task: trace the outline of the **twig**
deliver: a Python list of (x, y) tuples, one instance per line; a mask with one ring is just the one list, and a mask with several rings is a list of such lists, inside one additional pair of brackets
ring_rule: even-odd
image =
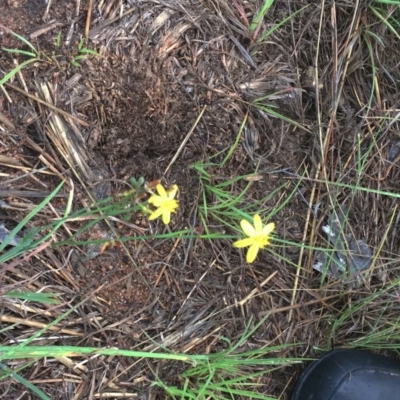
[(20, 82), (23, 87), (25, 91), (28, 91), (28, 89), (22, 73), (20, 69), (18, 70), (18, 67), (19, 65), (16, 59), (13, 59), (13, 62), (15, 66), (18, 71), (17, 74), (17, 75), (20, 80)]
[(276, 271), (271, 274), (271, 275), (258, 285), (257, 286), (257, 287), (250, 292), (247, 296), (237, 303), (238, 305), (242, 306), (253, 297), (257, 294), (256, 293), (260, 291), (259, 288), (261, 288), (267, 283), (276, 275), (278, 271)]
[[(80, 6), (81, 0), (77, 0), (76, 2), (75, 13), (75, 19), (77, 19), (79, 15)], [(89, 0), (89, 2), (90, 4), (90, 0)], [(91, 3), (92, 5), (92, 2)]]
[(12, 99), (10, 97), (4, 87), (4, 85), (1, 85), (0, 87), (3, 92), (9, 103), (13, 103)]
[(52, 20), (52, 21), (45, 25), (37, 29), (29, 35), (29, 37), (31, 40), (40, 36), (56, 28), (63, 27), (64, 25), (65, 24), (55, 21), (57, 20)]
[(123, 13), (123, 14), (116, 17), (104, 23), (97, 26), (90, 31), (89, 32), (89, 37), (92, 37), (98, 33), (101, 32), (102, 29), (110, 25), (124, 17), (137, 9), (136, 7), (132, 7)]
[(84, 335), (83, 333), (68, 329), (61, 328), (58, 326), (54, 326), (48, 327), (48, 324), (36, 321), (26, 320), (28, 319), (15, 317), (11, 316), (4, 315), (0, 316), (0, 321), (9, 323), (18, 324), (29, 326), (31, 327), (44, 329), (45, 328), (50, 331), (56, 331), (60, 333), (76, 336), (81, 337), (85, 336)]
[[(319, 88), (318, 63), (322, 31), (322, 27), (325, 5), (325, 0), (323, 0), (321, 4), (321, 9), (318, 35), (315, 59), (315, 88), (317, 115), (320, 141), (322, 138), (322, 122), (319, 98)], [(300, 250), (299, 259), (297, 265), (295, 278), (290, 307), (294, 307), (296, 302), (297, 293), (300, 277), (300, 273), (302, 269), (302, 264), (304, 253), (304, 246), (301, 246)], [(310, 208), (308, 208), (302, 240), (302, 244), (306, 240), (309, 223), (312, 212), (311, 208), (315, 197), (317, 184), (316, 181), (312, 188), (310, 198)], [(323, 160), (320, 160), (316, 171), (315, 180), (317, 181), (319, 177)], [(294, 308), (290, 308), (288, 319), (289, 323), (292, 318)], [(321, 150), (323, 153), (323, 147), (321, 141)], [(326, 179), (326, 174), (323, 175)]]
[(77, 117), (51, 104), (33, 95), (9, 83), (4, 83), (5, 86), (18, 92), (39, 103), (40, 103), (66, 117), (74, 120), (80, 124), (86, 127), (90, 124)]
[(154, 287), (156, 287), (159, 283), (166, 269), (169, 262), (177, 247), (181, 240), (181, 238), (178, 238), (175, 242), (167, 258), (163, 267), (157, 278), (155, 284), (154, 282)]
[(8, 264), (3, 265), (3, 266), (0, 270), (0, 276), (4, 274), (6, 272), (10, 270), (24, 261), (28, 261), (31, 257), (41, 252), (42, 251), (51, 244), (52, 240), (52, 239), (47, 242), (44, 242), (31, 252), (22, 257), (22, 256), (16, 259), (12, 262)]
[(48, 17), (49, 12), (51, 5), (52, 0), (49, 0), (44, 14), (43, 16), (43, 20), (46, 21)]
[(87, 42), (89, 36), (89, 32), (91, 21), (93, 4), (93, 0), (89, 0), (88, 3), (87, 15), (85, 29), (85, 42)]
[[(1, 189), (0, 187), (0, 197), (11, 197), (32, 198), (44, 198), (48, 197), (51, 193), (52, 192), (36, 191), (21, 190), (5, 189)], [(64, 194), (57, 194), (53, 197), (65, 197), (68, 195)]]
[(205, 105), (202, 110), (200, 114), (196, 120), (194, 124), (179, 147), (176, 153), (167, 167), (163, 175), (164, 177), (168, 171), (173, 164), (176, 160), (191, 136), (199, 122), (207, 106)]

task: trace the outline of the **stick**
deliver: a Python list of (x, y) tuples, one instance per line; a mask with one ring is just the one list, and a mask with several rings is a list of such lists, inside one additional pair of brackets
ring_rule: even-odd
[(28, 97), (33, 100), (38, 102), (42, 104), (64, 116), (72, 119), (79, 123), (81, 125), (87, 127), (90, 125), (87, 122), (53, 105), (33, 95), (9, 83), (5, 83), (4, 85), (9, 88), (14, 90)]
[(163, 175), (164, 177), (168, 171), (173, 164), (176, 160), (181, 152), (188, 141), (194, 130), (198, 124), (207, 106), (205, 105), (202, 110), (200, 114), (196, 120), (194, 124), (182, 142), (173, 158), (170, 163), (167, 167)]

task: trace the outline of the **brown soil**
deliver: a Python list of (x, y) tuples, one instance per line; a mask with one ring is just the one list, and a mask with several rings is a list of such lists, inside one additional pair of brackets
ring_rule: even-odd
[[(30, 169), (43, 167), (42, 151), (54, 161), (54, 170), (75, 182), (74, 210), (91, 203), (83, 187), (93, 187), (94, 197), (103, 198), (126, 189), (128, 178), (162, 179), (166, 186), (178, 184), (180, 208), (167, 229), (160, 221), (150, 225), (140, 213), (132, 214), (129, 224), (115, 223), (113, 227), (121, 238), (197, 227), (204, 229), (196, 213), (202, 181), (191, 166), (199, 161), (220, 163), (234, 143), (244, 118), (247, 122), (240, 142), (224, 167), (210, 169), (215, 183), (251, 173), (257, 175), (243, 201), (246, 205), (280, 188), (264, 206), (272, 210), (287, 201), (275, 216), (277, 237), (295, 243), (324, 244), (321, 228), (330, 212), (329, 197), (350, 201), (355, 231), (376, 251), (398, 200), (360, 191), (355, 198), (348, 189), (318, 184), (324, 170), (332, 181), (395, 192), (398, 188), (397, 152), (390, 170), (385, 163), (396, 140), (394, 126), (387, 126), (374, 145), (363, 176), (357, 181), (358, 150), (366, 154), (385, 115), (393, 116), (398, 99), (398, 54), (390, 55), (378, 47), (372, 50), (379, 54), (378, 89), (370, 89), (372, 65), (360, 35), (354, 42), (350, 33), (373, 28), (374, 18), (367, 6), (326, 5), (319, 45), (320, 7), (311, 2), (298, 3), (275, 2), (260, 27), (260, 35), (304, 5), (308, 6), (261, 43), (254, 42), (245, 16), (254, 15), (261, 2), (216, 0), (197, 2), (178, 0), (164, 2), (94, 1), (88, 45), (102, 56), (85, 58), (79, 67), (72, 65), (85, 27), (88, 2), (52, 1), (47, 13), (44, 1), (8, 0), (0, 17), (1, 25), (28, 38), (33, 45), (49, 58), (25, 67), (2, 92), (0, 111), (15, 127), (5, 125), (0, 145), (0, 154), (16, 161), (24, 169), (4, 163), (2, 179), (7, 189), (52, 191), (59, 182), (58, 176), (24, 177), (14, 183), (7, 182)], [(381, 262), (359, 292), (345, 291), (336, 283), (320, 284), (320, 274), (312, 270), (312, 254), (295, 246), (276, 246), (272, 252), (262, 252), (253, 266), (247, 266), (241, 253), (226, 240), (175, 240), (125, 241), (126, 248), (112, 245), (90, 260), (87, 246), (46, 248), (43, 256), (30, 260), (1, 278), (4, 286), (27, 280), (29, 290), (44, 288), (62, 293), (63, 301), (73, 305), (86, 298), (76, 309), (80, 317), (65, 323), (78, 334), (74, 337), (46, 339), (43, 343), (152, 349), (150, 338), (176, 352), (201, 353), (223, 349), (222, 335), (234, 342), (241, 335), (247, 321), (271, 314), (262, 327), (248, 342), (248, 348), (302, 343), (276, 355), (282, 357), (316, 356), (313, 349), (344, 345), (366, 329), (360, 322), (353, 334), (346, 325), (331, 339), (328, 319), (342, 314), (348, 303), (367, 295), (384, 281), (396, 278), (398, 262), (386, 275)], [(53, 367), (41, 362), (28, 370), (27, 377), (55, 399), (86, 399), (105, 392), (130, 392), (142, 398), (156, 395), (150, 387), (153, 377), (145, 361), (132, 365), (127, 359), (91, 359), (85, 371), (78, 373), (62, 366)], [(60, 116), (89, 167), (87, 175), (77, 167), (81, 180), (72, 172), (47, 134), (54, 111), (13, 89), (17, 86), (42, 99), (41, 83), (48, 83), (55, 106), (83, 121)], [(291, 366), (260, 379), (262, 393), (286, 398), (297, 368)], [(10, 229), (41, 199), (12, 196), (4, 197), (10, 205), (20, 204), (21, 210), (0, 210)], [(295, 122), (297, 126), (256, 109), (253, 99), (279, 93), (269, 100), (269, 107)], [(151, 363), (161, 378), (173, 383), (182, 366)], [(393, 258), (399, 247), (395, 229), (391, 230), (381, 255)], [(27, 49), (15, 38), (0, 26), (1, 47)], [(107, 238), (109, 227), (99, 222), (82, 240)], [(26, 313), (23, 317), (47, 323), (59, 312), (49, 309), (54, 314)], [(319, 98), (315, 98), (316, 86), (312, 80), (317, 46), (320, 83)], [(24, 390), (21, 385), (9, 381), (6, 398), (17, 398)], [(14, 68), (11, 54), (1, 53), (0, 66), (3, 73)], [(5, 344), (29, 334), (22, 326), (1, 341)], [(170, 163), (192, 126), (196, 126), (185, 147), (169, 169)], [(232, 195), (238, 196), (250, 182), (242, 180), (231, 186)], [(394, 40), (392, 34), (381, 27), (377, 33), (387, 45)], [(30, 228), (54, 217), (53, 210), (31, 222)], [(329, 135), (327, 149), (320, 151), (320, 131)], [(345, 77), (341, 82), (337, 62), (346, 58)], [(62, 213), (67, 201), (60, 197), (51, 203)], [(310, 215), (309, 201), (321, 204), (315, 218)], [(209, 221), (212, 233), (227, 229), (216, 221)], [(256, 288), (260, 292), (241, 306), (237, 304)], [(5, 308), (10, 316), (24, 314), (6, 303)], [(361, 28), (350, 31), (353, 12)], [(364, 113), (372, 90), (373, 97), (369, 115)], [(343, 84), (341, 96), (336, 97), (337, 79)], [(249, 62), (233, 38), (252, 56)], [(64, 240), (69, 234), (64, 230), (56, 240)], [(330, 19), (334, 9), (336, 17), (335, 30)], [(261, 288), (260, 283), (271, 275), (272, 279)], [(54, 45), (61, 31), (61, 45)], [(13, 56), (20, 64), (24, 57)]]

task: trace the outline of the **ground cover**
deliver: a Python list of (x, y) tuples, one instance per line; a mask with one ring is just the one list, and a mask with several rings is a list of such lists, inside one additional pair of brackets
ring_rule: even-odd
[(206, 1), (43, 1), (11, 0), (4, 5), (0, 19), (1, 44), (0, 173), (0, 253), (1, 301), (0, 390), (4, 398), (94, 399), (99, 398), (235, 398), (287, 398), (304, 362), (333, 347), (369, 348), (395, 357), (399, 347), (399, 167), (399, 1), (342, 2), (210, 0)]

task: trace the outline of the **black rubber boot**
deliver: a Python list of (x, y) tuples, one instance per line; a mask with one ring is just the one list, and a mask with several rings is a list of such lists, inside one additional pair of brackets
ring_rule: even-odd
[(394, 400), (400, 399), (400, 360), (377, 355), (367, 351), (341, 349), (328, 352), (312, 363), (302, 374), (292, 394), (291, 400)]

